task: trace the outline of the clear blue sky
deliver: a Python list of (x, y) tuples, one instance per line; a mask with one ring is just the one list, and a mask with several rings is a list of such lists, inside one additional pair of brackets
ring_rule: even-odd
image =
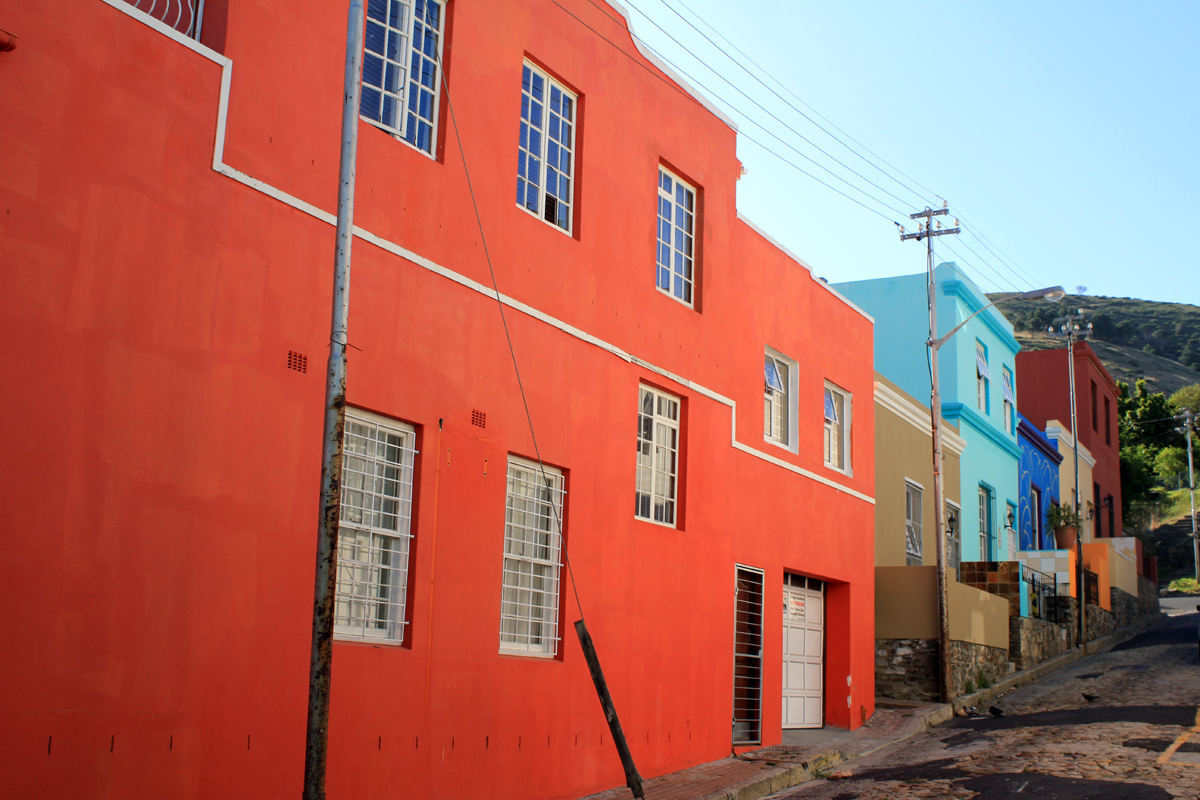
[[(1200, 304), (1200, 2), (976, 2), (935, 4), (745, 0), (622, 0), (636, 35), (695, 80), (691, 81), (739, 124), (739, 156), (749, 171), (738, 185), (739, 209), (832, 282), (923, 271), (924, 244), (899, 241), (893, 220), (915, 229), (906, 214), (947, 199), (967, 233), (935, 240), (936, 256), (962, 264), (986, 291), (1086, 285), (1090, 294)], [(768, 91), (669, 9), (675, 8), (796, 107), (888, 173), (868, 164)], [(880, 213), (873, 213), (786, 165), (748, 136)], [(763, 74), (689, 12), (689, 8), (766, 70)], [(646, 18), (652, 19), (700, 58), (694, 58)], [(804, 156), (827, 167), (866, 195), (833, 177)], [(722, 77), (783, 121), (777, 122)]]

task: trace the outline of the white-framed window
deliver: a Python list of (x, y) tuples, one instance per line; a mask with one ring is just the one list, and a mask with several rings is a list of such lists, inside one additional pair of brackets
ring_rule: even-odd
[(529, 62), (523, 64), (521, 121), (518, 158), (517, 205), (569, 234), (572, 229), (573, 190), (575, 170), (574, 155), (575, 148), (576, 96)]
[(510, 455), (508, 460), (500, 635), (500, 651), (550, 656), (557, 653), (561, 551), (562, 500), (564, 493), (562, 471)]
[(438, 115), (440, 66), (445, 9), (441, 0), (367, 0), (360, 108), (360, 116), (431, 156), (435, 145)]
[(335, 635), (341, 638), (402, 643), (404, 635), (411, 522), (415, 432), (410, 426), (356, 409), (346, 411), (341, 490), (335, 609)]
[(635, 495), (635, 517), (673, 527), (676, 523), (679, 435), (680, 399), (647, 386), (641, 386), (639, 393), (636, 490)]
[(695, 188), (664, 168), (659, 168), (657, 262), (656, 285), (658, 289), (689, 306), (693, 306), (694, 265)]
[(993, 519), (992, 496), (991, 490), (980, 484), (978, 491), (980, 560), (985, 561), (991, 560), (991, 541), (993, 537)]
[(764, 439), (768, 441), (790, 449), (794, 448), (796, 438), (794, 434), (794, 421), (796, 414), (796, 394), (795, 390), (797, 375), (796, 362), (768, 346), (765, 351), (764, 370)]
[(947, 500), (945, 507), (945, 522), (946, 526), (945, 537), (946, 550), (945, 550), (947, 569), (954, 569), (957, 580), (961, 578), (961, 508), (956, 504)]
[(976, 341), (977, 392), (977, 403), (978, 409), (986, 414), (989, 410), (988, 388), (990, 380), (990, 373), (987, 360), (987, 350), (982, 343)]
[(1002, 367), (1003, 420), (1004, 429), (1006, 433), (1013, 433), (1015, 402), (1012, 379), (1012, 372), (1006, 367)]
[(839, 470), (849, 472), (850, 463), (849, 442), (851, 396), (831, 384), (826, 383), (824, 390), (823, 414), (824, 422), (824, 462), (826, 466)]
[(923, 564), (922, 543), (922, 487), (907, 480), (905, 484), (906, 496), (905, 537), (906, 557), (906, 566), (919, 566)]

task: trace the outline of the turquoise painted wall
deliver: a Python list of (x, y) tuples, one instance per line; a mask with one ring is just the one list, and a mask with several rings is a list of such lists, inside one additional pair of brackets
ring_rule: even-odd
[[(1008, 560), (1011, 552), (1017, 550), (1016, 532), (1007, 528), (1007, 508), (1019, 509), (1019, 470), (1021, 453), (1016, 436), (1016, 408), (1005, 427), (1001, 374), (1006, 368), (1012, 378), (1014, 399), (1020, 396), (1015, 377), (1015, 356), (1019, 349), (1011, 325), (995, 307), (974, 318), (939, 349), (939, 367), (943, 417), (956, 424), (967, 445), (960, 462), (963, 509), (960, 517), (963, 561)], [(924, 273), (889, 278), (832, 284), (835, 289), (875, 318), (875, 368), (928, 407), (930, 384), (927, 356), (928, 316), (926, 277)], [(935, 267), (939, 337), (991, 302), (952, 261)], [(982, 410), (977, 401), (976, 342), (985, 345), (990, 376)], [(991, 532), (986, 549), (981, 546), (979, 489), (983, 488), (989, 495), (985, 516)]]

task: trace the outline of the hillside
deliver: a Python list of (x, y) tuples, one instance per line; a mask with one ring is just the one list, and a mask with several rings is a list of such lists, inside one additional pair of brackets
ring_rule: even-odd
[[(1200, 306), (1144, 301), (1128, 298), (1069, 295), (1059, 304), (1050, 304), (1043, 300), (1025, 301), (1015, 300), (1003, 301), (999, 308), (1013, 324), (1023, 348), (1037, 350), (1064, 347), (1065, 338), (1049, 335), (1046, 330), (1057, 318), (1070, 311), (1082, 308), (1094, 328), (1088, 340), (1115, 379), (1131, 383), (1144, 376), (1151, 390), (1169, 395), (1179, 388), (1200, 382)], [(994, 300), (1007, 296), (1003, 293), (988, 296)]]

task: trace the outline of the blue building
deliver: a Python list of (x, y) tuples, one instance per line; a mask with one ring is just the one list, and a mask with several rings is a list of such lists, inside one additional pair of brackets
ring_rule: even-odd
[[(1020, 348), (1010, 323), (993, 307), (975, 317), (939, 349), (942, 417), (956, 424), (967, 445), (961, 457), (961, 494), (964, 507), (959, 510), (962, 561), (1009, 560), (1018, 550), (1016, 531), (1020, 493), (1018, 477), (1022, 451), (1017, 442), (1015, 356)], [(875, 369), (915, 398), (929, 398), (927, 274), (919, 274), (833, 284), (833, 288), (874, 317)], [(935, 267), (939, 336), (944, 334), (990, 303), (981, 290), (951, 261)]]
[(1053, 532), (1047, 527), (1047, 515), (1051, 506), (1059, 504), (1060, 465), (1064, 457), (1058, 452), (1057, 444), (1037, 428), (1018, 412), (1018, 441), (1021, 452), (1019, 484), (1019, 549), (1023, 551), (1052, 550), (1056, 548)]

